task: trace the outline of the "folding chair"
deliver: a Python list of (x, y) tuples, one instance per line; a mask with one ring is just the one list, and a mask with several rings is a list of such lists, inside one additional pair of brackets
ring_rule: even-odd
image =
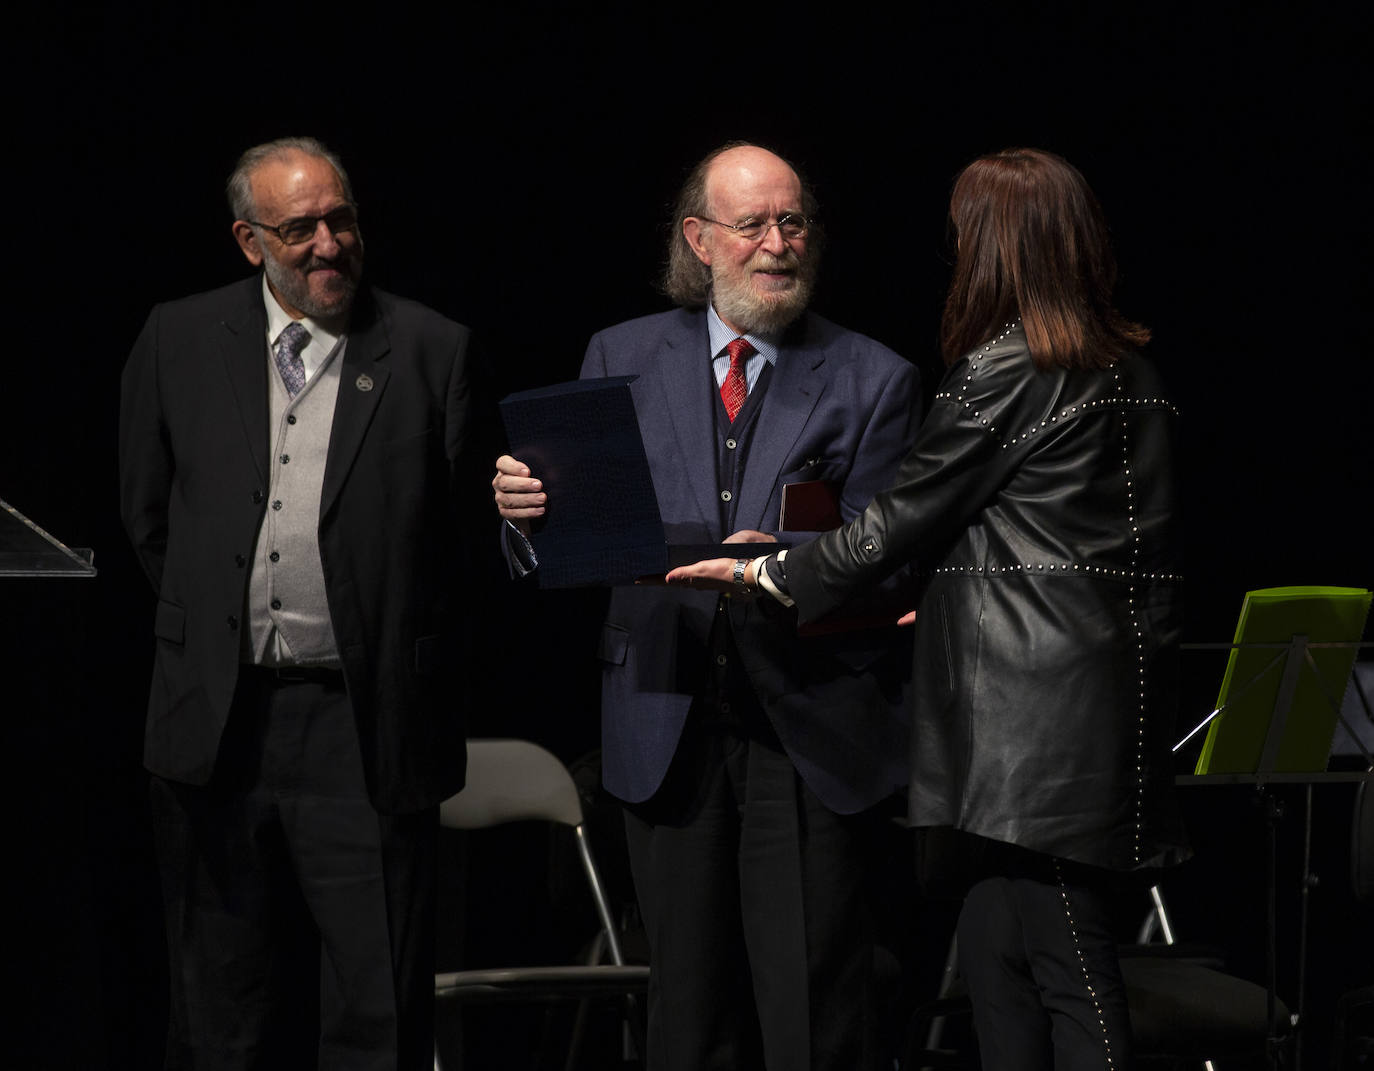
[[(575, 1067), (582, 1018), (590, 998), (621, 995), (626, 1024), (642, 1054), (643, 1030), (637, 996), (647, 991), (649, 966), (626, 964), (605, 888), (588, 842), (581, 801), (575, 782), (563, 763), (545, 749), (529, 741), (509, 739), (478, 739), (468, 741), (467, 780), (463, 790), (440, 805), (440, 825), (461, 830), (482, 829), (517, 821), (542, 820), (571, 828), (600, 927), (586, 964), (530, 966), (445, 972), (435, 976), (435, 993), (441, 1007), (444, 1002), (577, 1000), (582, 1002), (565, 1067)], [(434, 1068), (441, 1071), (437, 1049)]]

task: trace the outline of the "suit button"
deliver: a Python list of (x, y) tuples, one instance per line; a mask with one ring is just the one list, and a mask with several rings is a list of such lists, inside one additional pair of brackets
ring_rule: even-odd
[(728, 490), (724, 490), (720, 492), (720, 497), (722, 501), (727, 502), (731, 501), (732, 497), (732, 493)]
[(254, 504), (260, 504), (263, 500), (264, 496), (260, 490), (254, 490), (251, 495), (251, 499)]
[(279, 552), (273, 551), (269, 555), (269, 560), (274, 563), (278, 562), (280, 560), (280, 556)]
[(241, 554), (236, 554), (234, 559), (237, 567), (242, 568), (246, 565), (246, 558)]
[(297, 422), (297, 417), (293, 414), (287, 415), (287, 423), (290, 425), (295, 425)]
[(290, 459), (289, 454), (282, 454), (280, 457), (280, 463), (284, 465), (289, 463)]
[(732, 450), (736, 449), (737, 445), (737, 440), (733, 438), (726, 438), (725, 443), (727, 449)]
[(271, 504), (271, 508), (275, 511), (279, 511), (282, 507), (282, 502), (279, 500), (274, 500)]
[(270, 605), (271, 609), (276, 610), (280, 610), (282, 606), (281, 600), (275, 598), (271, 600)]
[(716, 656), (716, 664), (720, 666), (725, 666), (727, 663), (727, 655), (721, 654)]
[(232, 631), (237, 630), (239, 622), (235, 615), (228, 615), (226, 619), (226, 624), (229, 630)]

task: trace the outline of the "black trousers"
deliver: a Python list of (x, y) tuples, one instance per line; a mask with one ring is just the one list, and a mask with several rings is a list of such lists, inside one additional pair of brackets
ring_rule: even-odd
[(200, 788), (154, 778), (150, 788), (164, 897), (171, 972), (171, 1016), (167, 1060), (168, 1068), (418, 1069), (432, 1067), (434, 892), (438, 810), (400, 816), (379, 816), (368, 799), (351, 705), (338, 675), (321, 674), (306, 681), (282, 681), (266, 670), (243, 670), (212, 781)]
[(626, 807), (626, 826), (634, 879), (648, 934), (652, 968), (649, 1002), (648, 1067), (653, 1071), (803, 1071), (807, 1068), (863, 1071), (876, 1066), (876, 1030), (872, 996), (873, 942), (868, 877), (878, 819), (874, 815), (836, 816), (809, 791), (765, 723), (711, 722), (692, 718), (661, 790), (648, 803)]
[(968, 982), (982, 1066), (986, 1071), (1104, 1071), (1122, 1071), (1131, 1065), (1131, 1031), (1113, 924), (1112, 904), (1121, 887), (1121, 876), (1001, 844), (980, 853), (979, 873), (965, 897), (957, 929), (960, 969)]

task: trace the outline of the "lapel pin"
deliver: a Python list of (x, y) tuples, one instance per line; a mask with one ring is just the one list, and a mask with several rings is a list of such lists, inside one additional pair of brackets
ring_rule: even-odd
[(364, 392), (368, 392), (373, 389), (374, 383), (371, 377), (365, 373), (359, 375), (355, 381), (355, 385), (358, 390)]

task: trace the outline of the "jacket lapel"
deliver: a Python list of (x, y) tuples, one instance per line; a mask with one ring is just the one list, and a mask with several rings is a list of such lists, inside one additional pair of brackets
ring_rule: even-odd
[(703, 522), (712, 533), (719, 529), (719, 510), (715, 455), (715, 421), (710, 392), (704, 389), (703, 376), (710, 376), (709, 347), (705, 313), (685, 317), (683, 328), (667, 336), (659, 358), (659, 381), (664, 392), (664, 405), (671, 417), (672, 430), (677, 442), (676, 459), (685, 474)]
[(381, 362), (391, 348), (385, 318), (367, 293), (360, 292), (344, 353), (323, 483), (320, 512), (321, 519), (327, 516), (352, 467), (390, 375), (389, 370)]
[(775, 500), (774, 491), (783, 469), (829, 381), (823, 352), (810, 347), (803, 333), (800, 344), (781, 346), (770, 384), (765, 394), (752, 440), (735, 516), (737, 529), (775, 530), (778, 516), (765, 516), (765, 512)]
[(260, 481), (265, 485), (269, 440), (266, 336), (267, 326), (266, 312), (262, 302), (261, 275), (254, 275), (240, 291), (236, 304), (219, 324), (221, 352), (235, 405), (239, 414), (248, 449)]

